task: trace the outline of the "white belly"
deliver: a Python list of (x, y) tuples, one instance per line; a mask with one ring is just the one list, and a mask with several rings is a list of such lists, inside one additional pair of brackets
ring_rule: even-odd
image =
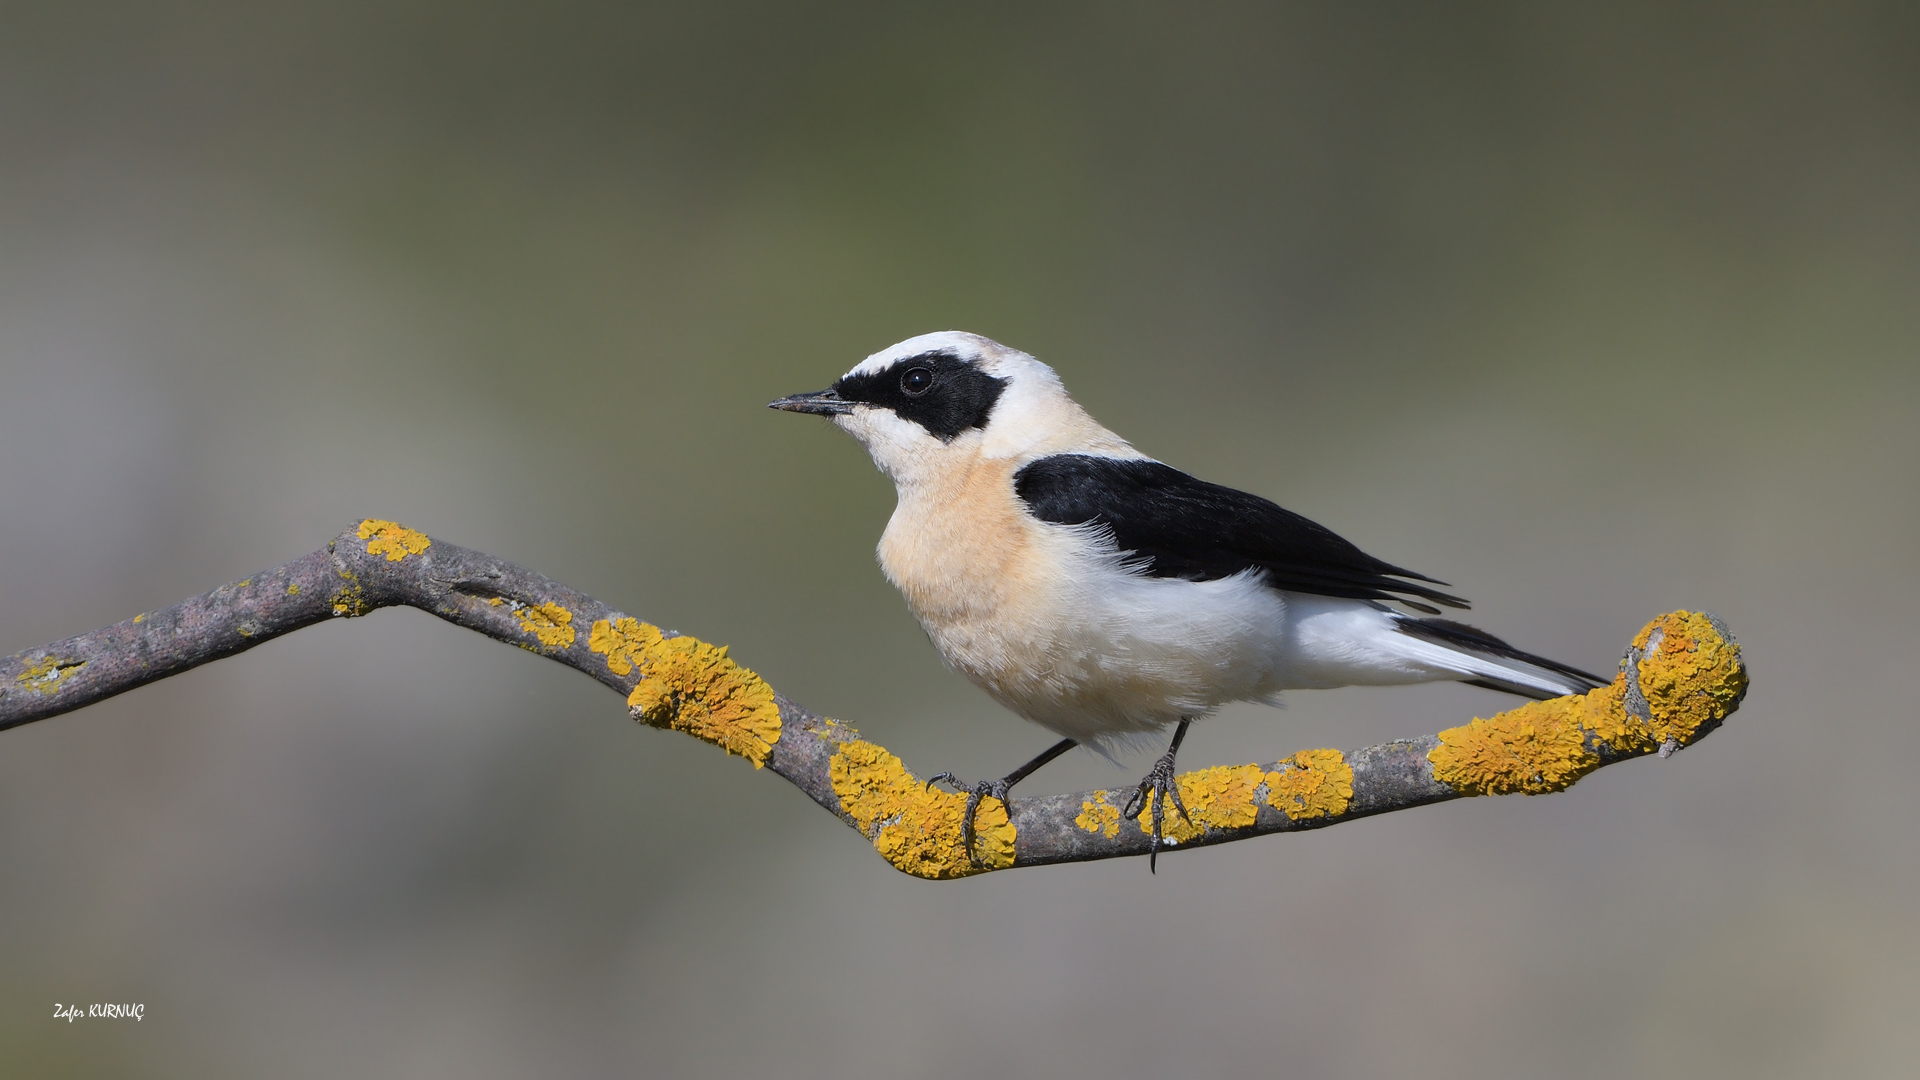
[(970, 605), (943, 607), (912, 605), (944, 659), (1009, 709), (1063, 736), (1098, 744), (1117, 736), (1156, 731), (1183, 718), (1201, 717), (1228, 701), (1271, 698), (1283, 650), (1287, 601), (1250, 574), (1204, 583), (1148, 577), (1126, 572), (1113, 554), (1100, 552), (1090, 536), (1053, 528), (1034, 559), (1040, 572), (1020, 575), (1020, 588), (981, 589)]

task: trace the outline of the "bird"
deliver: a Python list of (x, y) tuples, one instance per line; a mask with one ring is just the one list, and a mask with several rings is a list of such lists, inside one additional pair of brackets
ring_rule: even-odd
[(1070, 397), (1055, 370), (1026, 353), (970, 332), (946, 331), (913, 337), (868, 356), (825, 390), (787, 396), (768, 403), (775, 410), (824, 416), (859, 442), (896, 488), (897, 504), (878, 544), (878, 561), (945, 662), (1009, 710), (1060, 737), (1049, 749), (999, 780), (967, 784), (946, 772), (930, 779), (968, 793), (962, 842), (973, 859), (976, 809), (987, 795), (1009, 803), (1010, 788), (1077, 745), (1107, 756), (1173, 728), (1172, 740), (1122, 810), (1129, 820), (1151, 807), (1150, 870), (1157, 870), (1166, 802), (1186, 817), (1172, 770), (1189, 725), (1233, 701), (1278, 705), (1283, 690), (1456, 681), (1540, 700), (1589, 691), (1605, 681), (1583, 670), (1518, 650), (1496, 636), (1439, 615), (1470, 606), (1440, 581), (1370, 556), (1330, 530), (1261, 496), (1206, 482), (1146, 455), (1098, 422)]

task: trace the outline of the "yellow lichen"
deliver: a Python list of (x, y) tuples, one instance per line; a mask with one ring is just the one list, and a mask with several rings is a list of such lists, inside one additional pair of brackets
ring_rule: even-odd
[(35, 686), (48, 680), (50, 676), (54, 679), (58, 679), (58, 668), (51, 657), (45, 657), (28, 667), (16, 676), (16, 682), (23, 686)]
[(659, 645), (662, 640), (661, 632), (654, 626), (629, 617), (621, 617), (615, 621), (597, 620), (591, 628), (588, 645), (591, 652), (607, 655), (606, 663), (610, 671), (621, 676), (629, 675), (647, 651)]
[(1486, 795), (1515, 793), (1538, 794), (1561, 791), (1601, 764), (1599, 756), (1587, 748), (1587, 733), (1577, 720), (1583, 710), (1583, 694), (1530, 703), (1487, 719), (1474, 718), (1469, 724), (1440, 732), (1440, 745), (1428, 754), (1436, 779), (1465, 793)]
[(300, 584), (296, 583), (291, 583), (286, 590), (286, 594), (292, 596), (296, 596), (300, 594), (301, 590)]
[(1620, 754), (1643, 752), (1656, 748), (1661, 741), (1653, 737), (1652, 727), (1647, 721), (1633, 716), (1625, 709), (1626, 681), (1624, 672), (1610, 685), (1572, 699), (1575, 703), (1573, 719), (1607, 749)]
[(1611, 685), (1583, 694), (1534, 703), (1439, 733), (1440, 745), (1428, 755), (1437, 779), (1468, 794), (1544, 793), (1563, 790), (1602, 763), (1599, 748), (1618, 754), (1643, 753), (1666, 744), (1684, 745), (1725, 718), (1736, 706), (1748, 683), (1737, 645), (1725, 639), (1707, 616), (1679, 610), (1654, 620), (1636, 637), (1634, 675), (1651, 717), (1643, 720), (1628, 712), (1629, 683), (1624, 669)]
[(495, 607), (502, 606), (505, 602), (504, 598), (497, 596), (490, 598), (487, 602), (488, 604)]
[(1279, 763), (1283, 767), (1264, 776), (1268, 787), (1267, 804), (1282, 811), (1293, 821), (1336, 816), (1344, 813), (1353, 795), (1353, 770), (1340, 751), (1332, 749), (1303, 750)]
[(573, 616), (569, 610), (555, 603), (548, 603), (516, 609), (514, 614), (519, 621), (522, 631), (536, 635), (542, 646), (550, 648), (564, 648), (570, 646), (576, 638), (576, 633), (570, 626)]
[[(1679, 610), (1656, 620), (1641, 632), (1634, 645), (1646, 651), (1637, 668), (1638, 680), (1653, 718), (1650, 723), (1652, 739), (1659, 744), (1670, 739), (1682, 747), (1733, 712), (1749, 683), (1738, 645), (1725, 639), (1706, 615)], [(1659, 641), (1649, 646), (1657, 632)]]
[(425, 534), (391, 521), (367, 519), (361, 522), (358, 529), (358, 538), (367, 541), (366, 550), (371, 555), (384, 555), (389, 562), (400, 561), (409, 555), (423, 553), (432, 543)]
[(347, 571), (340, 571), (340, 576), (349, 582), (335, 592), (330, 599), (334, 616), (351, 617), (361, 616), (373, 610), (374, 606), (366, 599), (364, 589), (354, 575)]
[(51, 694), (57, 692), (66, 678), (76, 673), (87, 664), (85, 660), (60, 660), (50, 655), (44, 656), (15, 677), (16, 685), (43, 694)]
[(1120, 809), (1107, 802), (1104, 792), (1096, 791), (1091, 800), (1083, 801), (1081, 812), (1075, 819), (1076, 826), (1090, 833), (1101, 834), (1110, 839), (1119, 835)]
[(146, 613), (140, 613), (135, 616), (132, 621), (135, 624), (143, 623), (147, 616)]
[(964, 795), (929, 789), (884, 748), (863, 740), (844, 741), (829, 762), (829, 780), (845, 811), (891, 865), (905, 873), (922, 878), (946, 880), (1013, 865), (1016, 834), (1001, 800), (990, 796), (981, 800), (974, 820), (976, 831), (974, 852), (982, 865), (975, 865), (964, 850), (962, 820), (968, 798)]
[(781, 721), (772, 688), (758, 675), (729, 659), (725, 646), (714, 646), (689, 636), (662, 640), (631, 657), (638, 662), (643, 679), (628, 697), (632, 717), (652, 726), (682, 731), (751, 760), (757, 769), (765, 764), (780, 736)]
[[(1267, 776), (1258, 765), (1213, 767), (1180, 775), (1175, 779), (1186, 811), (1184, 817), (1170, 797), (1163, 802), (1162, 836), (1180, 842), (1185, 842), (1201, 835), (1209, 828), (1238, 828), (1255, 824), (1258, 808), (1258, 788)], [(1134, 819), (1144, 833), (1152, 830), (1151, 798), (1143, 799)]]

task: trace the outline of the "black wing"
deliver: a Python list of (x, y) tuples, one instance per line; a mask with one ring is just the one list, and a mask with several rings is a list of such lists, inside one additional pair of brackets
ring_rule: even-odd
[(1015, 491), (1039, 520), (1061, 524), (1094, 523), (1110, 529), (1120, 549), (1138, 562), (1150, 576), (1212, 581), (1251, 569), (1263, 570), (1270, 587), (1319, 595), (1402, 602), (1430, 613), (1436, 609), (1405, 598), (1416, 597), (1452, 607), (1467, 608), (1465, 600), (1415, 582), (1446, 584), (1371, 557), (1331, 531), (1258, 496), (1202, 481), (1161, 463), (1068, 454), (1036, 459), (1015, 473)]

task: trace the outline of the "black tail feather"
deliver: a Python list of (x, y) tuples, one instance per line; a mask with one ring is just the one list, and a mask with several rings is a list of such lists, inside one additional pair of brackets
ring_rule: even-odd
[[(1475, 627), (1446, 619), (1406, 617), (1399, 622), (1400, 632), (1437, 644), (1517, 661), (1565, 676), (1575, 687), (1564, 692), (1582, 692), (1607, 685), (1609, 680), (1580, 669), (1516, 649), (1501, 639)], [(1490, 678), (1464, 680), (1469, 684), (1539, 700), (1560, 696), (1537, 688)]]

